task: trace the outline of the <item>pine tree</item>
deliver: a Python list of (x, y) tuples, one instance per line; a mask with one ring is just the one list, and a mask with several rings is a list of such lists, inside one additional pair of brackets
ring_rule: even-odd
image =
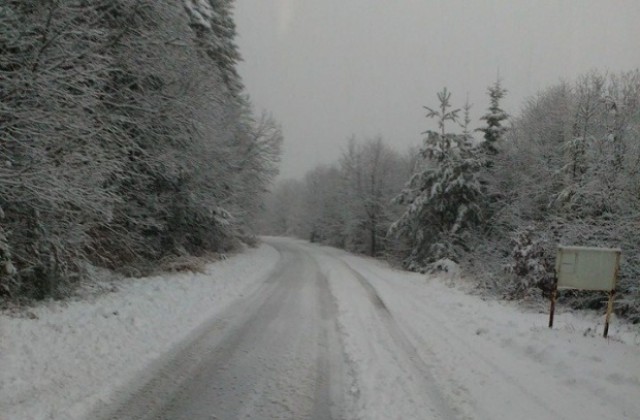
[(468, 94), (465, 104), (462, 109), (463, 113), (463, 117), (462, 121), (459, 125), (463, 130), (462, 134), (466, 136), (470, 139), (473, 137), (469, 128), (471, 121), (470, 113), (473, 105), (469, 101)]
[(480, 221), (480, 208), (478, 204), (482, 195), (480, 182), (477, 175), (481, 165), (469, 136), (447, 133), (445, 125), (447, 121), (457, 123), (459, 109), (451, 110), (450, 99), (451, 94), (445, 89), (438, 94), (440, 105), (438, 110), (425, 107), (428, 111), (427, 117), (437, 119), (440, 132), (428, 130), (420, 153), (424, 161), (418, 172), (414, 174), (405, 189), (394, 201), (407, 206), (405, 212), (391, 227), (391, 231), (410, 239), (411, 253), (405, 262), (409, 269), (423, 270), (428, 263), (443, 258), (458, 259), (461, 250), (465, 248), (465, 229)]
[(508, 129), (503, 126), (503, 122), (508, 118), (508, 114), (500, 108), (500, 100), (506, 95), (507, 90), (502, 87), (500, 79), (497, 79), (495, 83), (487, 89), (490, 99), (490, 104), (488, 112), (480, 119), (486, 121), (486, 126), (477, 130), (484, 133), (484, 142), (481, 143), (481, 147), (486, 154), (495, 156), (498, 152), (497, 145)]

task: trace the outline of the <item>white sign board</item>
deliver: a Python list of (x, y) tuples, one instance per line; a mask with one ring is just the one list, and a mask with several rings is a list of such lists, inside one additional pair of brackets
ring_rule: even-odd
[(556, 261), (556, 270), (559, 289), (599, 290), (604, 291), (610, 291), (615, 290), (615, 287), (621, 253), (620, 249), (599, 248), (568, 246), (559, 246)]

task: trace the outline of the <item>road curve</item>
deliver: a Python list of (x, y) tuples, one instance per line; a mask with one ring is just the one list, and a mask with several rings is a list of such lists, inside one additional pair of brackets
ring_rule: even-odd
[[(397, 271), (375, 260), (353, 256), (343, 251), (286, 238), (268, 238), (264, 241), (277, 249), (282, 257), (270, 277), (201, 327), (170, 354), (164, 356), (135, 383), (122, 392), (122, 401), (105, 414), (90, 419), (195, 419), (344, 419), (353, 420), (424, 419), (438, 420), (575, 419), (636, 419), (638, 411), (636, 362), (635, 348), (614, 342), (601, 345), (579, 331), (550, 331), (537, 313), (525, 313), (513, 307), (467, 295), (434, 278)], [(632, 362), (607, 375), (616, 357)]]
[(269, 243), (281, 253), (281, 260), (272, 274), (254, 295), (245, 298), (233, 305), (221, 316), (209, 322), (190, 341), (160, 362), (152, 374), (140, 381), (135, 390), (103, 417), (110, 419), (170, 419), (174, 420), (223, 419), (345, 419), (344, 400), (348, 372), (336, 319), (336, 304), (327, 282), (311, 253), (289, 241), (275, 241)]

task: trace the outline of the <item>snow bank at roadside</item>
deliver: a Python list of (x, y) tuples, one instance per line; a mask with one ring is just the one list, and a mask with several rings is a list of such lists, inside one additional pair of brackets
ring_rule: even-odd
[[(637, 419), (640, 412), (640, 331), (638, 327), (614, 320), (607, 340), (601, 337), (604, 314), (565, 311), (562, 307), (556, 312), (555, 329), (547, 329), (548, 308), (524, 308), (514, 303), (487, 299), (467, 294), (439, 277), (418, 275), (391, 269), (383, 263), (334, 251), (330, 251), (369, 282), (417, 353), (417, 357), (429, 367), (431, 378), (437, 382), (438, 392), (462, 417), (489, 420), (512, 419)], [(371, 343), (364, 342), (352, 345), (356, 360), (367, 362)], [(370, 376), (384, 375), (383, 367), (370, 363), (359, 370)], [(341, 309), (351, 312), (358, 310), (356, 306)], [(354, 281), (344, 275), (343, 281)]]
[(44, 303), (31, 310), (35, 319), (11, 317), (0, 313), (0, 419), (24, 420), (31, 419), (78, 419), (86, 416), (100, 400), (108, 400), (116, 389), (126, 384), (155, 359), (185, 338), (194, 328), (221, 311), (236, 299), (255, 290), (279, 260), (279, 253), (270, 246), (264, 245), (208, 266), (204, 274), (184, 273), (125, 280), (118, 284), (119, 291), (88, 300)]

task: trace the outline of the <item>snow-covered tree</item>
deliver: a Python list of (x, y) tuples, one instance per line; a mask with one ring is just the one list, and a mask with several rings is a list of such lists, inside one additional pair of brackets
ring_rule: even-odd
[(488, 88), (488, 93), (490, 100), (490, 105), (487, 113), (482, 116), (481, 120), (486, 121), (486, 126), (477, 129), (484, 134), (484, 140), (481, 144), (482, 150), (489, 155), (494, 155), (498, 153), (498, 145), (508, 128), (504, 126), (504, 122), (508, 117), (507, 113), (500, 107), (500, 102), (508, 91), (502, 87), (500, 79), (498, 79), (493, 85)]
[(259, 224), (258, 229), (263, 234), (285, 236), (303, 236), (303, 225), (306, 214), (304, 207), (305, 184), (300, 180), (290, 179), (286, 179), (277, 183), (265, 197), (264, 210), (258, 219)]
[(276, 173), (282, 132), (270, 117), (255, 119), (236, 69), (238, 59), (230, 0), (169, 1), (125, 0), (66, 2), (55, 1), (9, 0), (0, 5), (0, 162), (0, 263), (7, 267), (0, 275), (0, 293), (39, 298), (64, 294), (82, 275), (87, 262), (115, 268), (131, 266), (143, 271), (169, 255), (222, 250), (250, 231), (264, 191)]
[(344, 248), (346, 243), (345, 230), (346, 232), (347, 216), (346, 204), (343, 200), (342, 189), (344, 184), (342, 174), (337, 164), (321, 165), (309, 171), (305, 177), (304, 205), (305, 213), (304, 222), (305, 230), (302, 237), (317, 242)]
[(553, 286), (555, 270), (552, 255), (552, 245), (545, 239), (540, 237), (536, 237), (536, 230), (531, 226), (527, 226), (516, 233), (512, 240), (512, 263), (507, 266), (507, 271), (515, 276), (506, 288), (506, 296), (510, 298), (519, 298), (524, 296), (534, 288), (538, 288), (548, 293), (552, 290)]
[(408, 238), (411, 244), (411, 253), (406, 262), (411, 269), (422, 269), (429, 263), (442, 258), (458, 259), (461, 249), (465, 249), (465, 232), (467, 228), (476, 224), (481, 218), (481, 208), (479, 204), (482, 198), (481, 186), (478, 177), (478, 171), (482, 164), (468, 136), (446, 132), (446, 121), (457, 122), (458, 110), (451, 110), (450, 99), (451, 94), (445, 89), (437, 95), (441, 106), (436, 110), (426, 107), (428, 111), (427, 117), (437, 119), (439, 132), (429, 130), (420, 153), (424, 161), (395, 202), (406, 206), (405, 213), (391, 226), (391, 231)]
[[(503, 278), (495, 287), (512, 296), (527, 294), (529, 288), (547, 288), (553, 247), (558, 243), (591, 246), (621, 247), (626, 254), (636, 254), (640, 246), (630, 222), (640, 215), (638, 158), (640, 150), (637, 140), (640, 124), (640, 78), (638, 70), (610, 76), (594, 71), (578, 78), (574, 83), (562, 82), (548, 88), (527, 100), (520, 114), (514, 117), (499, 154), (494, 156), (493, 178), (499, 187), (501, 197), (491, 216), (489, 232), (479, 232), (473, 242), (490, 246), (476, 246), (466, 260), (477, 273), (489, 266), (493, 269), (484, 278)], [(619, 307), (631, 314), (638, 306), (638, 289), (633, 280), (640, 272), (640, 268), (633, 258), (622, 261), (619, 291), (625, 303)], [(578, 296), (571, 298), (575, 305), (597, 306), (602, 303)], [(500, 276), (500, 267), (510, 266), (513, 277)], [(518, 239), (514, 252), (513, 237)], [(483, 261), (474, 266), (472, 260)]]
[(470, 138), (473, 137), (470, 130), (471, 118), (471, 110), (473, 105), (469, 101), (468, 96), (462, 109), (463, 114), (462, 120), (459, 124), (462, 129), (462, 134)]
[(241, 58), (238, 48), (235, 42), (236, 28), (233, 18), (233, 0), (183, 0), (185, 8), (191, 19), (190, 24), (196, 33), (198, 42), (205, 52), (215, 64), (224, 84), (233, 96), (241, 95), (244, 87), (236, 67)]
[(346, 245), (347, 249), (375, 256), (386, 250), (386, 233), (395, 216), (393, 207), (388, 204), (403, 182), (400, 156), (386, 145), (381, 137), (375, 137), (358, 143), (354, 138), (349, 141), (348, 146), (340, 161), (343, 179), (343, 189), (342, 194), (347, 212), (346, 239)]
[(392, 198), (402, 186), (408, 175), (407, 168), (412, 166), (414, 156), (401, 156), (387, 145), (381, 137), (359, 140), (353, 137), (348, 140), (342, 156), (336, 164), (319, 166), (310, 170), (301, 182), (281, 181), (269, 197), (264, 219), (273, 221), (277, 228), (275, 232), (271, 227), (263, 225), (266, 232), (292, 235), (361, 253), (378, 256), (395, 252), (392, 248), (394, 239), (386, 236), (390, 223), (400, 215), (400, 207), (389, 204)]
[(103, 30), (95, 26), (95, 5), (24, 0), (3, 2), (0, 8), (0, 149), (0, 206), (2, 210), (3, 258), (6, 269), (0, 273), (0, 288), (11, 295), (24, 295), (37, 298), (60, 295), (83, 273), (82, 263), (91, 245), (89, 231), (110, 216), (113, 204), (118, 199), (104, 185), (108, 177), (121, 166), (101, 145), (117, 140), (117, 131), (94, 111), (112, 64), (110, 55), (104, 53), (105, 42)]

